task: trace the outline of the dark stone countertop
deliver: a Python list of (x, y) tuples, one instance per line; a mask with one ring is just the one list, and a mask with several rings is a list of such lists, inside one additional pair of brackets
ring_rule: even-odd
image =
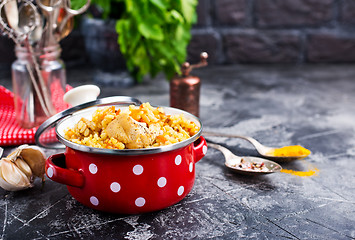
[[(255, 177), (239, 175), (225, 168), (223, 155), (215, 149), (209, 149), (206, 156), (196, 164), (196, 179), (192, 191), (179, 203), (161, 211), (139, 215), (118, 215), (99, 212), (83, 206), (70, 196), (65, 186), (48, 179), (42, 190), (38, 179), (34, 188), (18, 192), (8, 192), (0, 189), (0, 239), (355, 239), (355, 139), (355, 68), (351, 65), (279, 66), (269, 66), (239, 66), (209, 67), (193, 72), (202, 78), (200, 114), (205, 130), (253, 136), (263, 144), (276, 147), (299, 144), (311, 150), (312, 154), (303, 160), (299, 160), (281, 165), (286, 169), (306, 171), (310, 168), (318, 168), (318, 174), (310, 177), (301, 177), (283, 173), (278, 173)], [(101, 97), (116, 95), (127, 95), (139, 98), (143, 102), (148, 101), (154, 105), (169, 105), (168, 83), (161, 78), (128, 88), (114, 87), (102, 87)], [(238, 155), (258, 155), (252, 145), (244, 140), (213, 137), (209, 139), (230, 149)], [(68, 83), (74, 86), (90, 82), (94, 71), (87, 69), (68, 70)], [(4, 76), (0, 83), (10, 88), (12, 83)], [(13, 148), (6, 148), (6, 154)], [(53, 149), (46, 154), (54, 154)]]

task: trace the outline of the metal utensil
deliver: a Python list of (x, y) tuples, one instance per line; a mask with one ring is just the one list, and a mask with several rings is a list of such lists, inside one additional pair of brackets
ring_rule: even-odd
[(207, 137), (210, 136), (218, 137), (235, 138), (240, 138), (248, 141), (253, 145), (260, 155), (269, 159), (271, 159), (277, 162), (287, 162), (307, 157), (309, 155), (289, 156), (274, 156), (270, 154), (272, 151), (276, 149), (276, 148), (266, 146), (262, 144), (252, 137), (239, 135), (231, 134), (217, 133), (205, 131), (204, 130), (203, 135)]
[(18, 6), (16, 1), (9, 1), (8, 3), (4, 5), (5, 13), (7, 21), (7, 22), (11, 28), (17, 30), (19, 22), (19, 19)]
[[(31, 31), (28, 31), (24, 40), (24, 45), (27, 49), (29, 53), (29, 61), (31, 64), (26, 68), (28, 69), (35, 89), (41, 105), (46, 115), (49, 116), (53, 115), (55, 112), (51, 103), (51, 99), (48, 93), (47, 87), (42, 75), (39, 64), (36, 57), (32, 44), (40, 40), (42, 33), (42, 19), (38, 12), (37, 8), (32, 4), (26, 3), (19, 8), (19, 29), (25, 29), (31, 27)], [(37, 29), (41, 29), (38, 34)], [(33, 65), (34, 70), (30, 69)], [(36, 80), (37, 78), (39, 83), (38, 85)]]
[(36, 18), (36, 14), (35, 16), (34, 10), (31, 5), (25, 4), (24, 4), (20, 6), (18, 13), (18, 18), (19, 20), (18, 27), (23, 28), (27, 28), (25, 27), (34, 23), (35, 23), (35, 27), (32, 31), (28, 33), (28, 39), (31, 45), (34, 45), (41, 39), (43, 30), (43, 21), (41, 17)]
[(72, 31), (74, 27), (74, 18), (70, 18), (67, 22), (64, 27), (57, 35), (57, 41), (59, 41), (68, 36)]
[(260, 175), (273, 173), (278, 172), (283, 168), (275, 162), (265, 159), (257, 157), (243, 156), (238, 156), (234, 154), (228, 149), (218, 144), (207, 142), (207, 146), (214, 148), (222, 152), (225, 158), (225, 166), (234, 171), (242, 174), (255, 175)]
[[(34, 111), (35, 107), (34, 100), (34, 96), (33, 91), (31, 86), (30, 89), (29, 87), (24, 95), (25, 96), (24, 99), (25, 100), (23, 104), (22, 103), (20, 119), (23, 120), (29, 119), (30, 122), (34, 122), (35, 116)], [(26, 110), (26, 108), (28, 109), (30, 110)], [(26, 116), (24, 115), (27, 114)]]
[[(1, 16), (0, 21), (0, 26), (4, 33), (8, 35), (18, 46), (23, 45), (28, 49), (29, 55), (29, 59), (30, 63), (26, 65), (26, 67), (30, 75), (30, 78), (32, 82), (39, 99), (39, 101), (43, 109), (48, 116), (52, 115), (49, 96), (43, 95), (39, 87), (46, 93), (46, 86), (43, 79), (36, 59), (34, 53), (32, 46), (29, 39), (30, 34), (40, 25), (40, 16), (37, 9), (31, 1), (27, 0), (23, 0), (19, 9), (15, 11), (18, 15), (18, 24), (14, 29), (7, 23), (9, 22), (8, 18), (10, 18), (7, 14), (11, 14), (11, 18), (14, 18), (14, 12), (5, 11), (6, 19)], [(17, 0), (4, 0), (0, 5), (0, 12), (2, 12), (6, 5), (14, 1), (17, 5)], [(36, 79), (39, 79), (40, 86), (38, 86)], [(31, 65), (35, 67), (32, 69)], [(22, 13), (25, 11), (27, 13)]]
[(46, 19), (46, 23), (43, 35), (44, 34), (41, 45), (44, 47), (55, 45), (57, 42), (54, 36), (55, 29), (57, 28), (56, 19), (55, 19), (58, 13), (61, 6), (62, 1), (60, 0), (37, 0), (39, 1), (35, 1), (42, 11), (42, 12)]
[[(21, 44), (21, 43), (26, 37), (29, 33), (33, 31), (36, 26), (34, 25), (36, 24), (27, 25), (25, 28), (23, 25), (23, 22), (20, 23), (19, 15), (19, 11), (18, 7), (13, 7), (18, 4), (16, 0), (6, 0), (1, 2), (0, 7), (1, 16), (0, 21), (0, 27), (3, 31), (3, 34), (5, 34), (9, 36), (16, 44)], [(23, 4), (29, 5), (35, 9), (35, 7), (30, 1), (24, 0)], [(35, 20), (37, 19), (38, 15), (36, 15)], [(19, 25), (23, 26), (20, 28)], [(11, 5), (11, 7), (7, 6)], [(5, 14), (2, 13), (5, 12)], [(31, 22), (34, 23), (36, 22)]]
[(0, 147), (0, 159), (2, 157), (3, 153), (4, 149), (3, 151), (3, 148)]
[(91, 0), (87, 0), (87, 1), (80, 9), (76, 10), (72, 9), (71, 6), (70, 0), (36, 0), (37, 4), (45, 14), (47, 19), (47, 23), (46, 30), (47, 36), (45, 41), (45, 45), (48, 46), (54, 42), (52, 41), (57, 41), (63, 38), (68, 35), (71, 31), (73, 26), (72, 18), (77, 15), (81, 14), (87, 10), (90, 5)]
[(87, 0), (87, 1), (82, 7), (77, 10), (72, 9), (71, 6), (70, 0), (61, 0), (63, 1), (65, 13), (66, 13), (63, 19), (58, 25), (58, 27), (57, 32), (61, 33), (65, 27), (69, 19), (71, 19), (75, 16), (83, 13), (89, 8), (91, 1), (92, 0)]

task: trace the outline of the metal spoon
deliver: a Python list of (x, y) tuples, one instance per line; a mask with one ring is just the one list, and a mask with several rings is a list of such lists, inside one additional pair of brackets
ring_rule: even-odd
[(17, 30), (19, 21), (18, 12), (18, 6), (16, 1), (8, 1), (4, 6), (5, 11), (6, 15), (6, 18), (7, 22), (12, 29)]
[(57, 44), (54, 34), (57, 27), (57, 21), (56, 17), (58, 16), (60, 7), (62, 2), (61, 0), (37, 0), (39, 1), (35, 1), (42, 11), (43, 15), (45, 15), (46, 20), (46, 24), (45, 29), (43, 33), (44, 37), (42, 38), (43, 42), (42, 43), (44, 47), (52, 46), (56, 44)]
[[(18, 25), (19, 31), (23, 33), (25, 37), (23, 42), (29, 53), (29, 62), (26, 66), (40, 102), (42, 108), (47, 116), (50, 116), (54, 114), (54, 110), (51, 104), (50, 96), (48, 94), (47, 87), (43, 78), (38, 61), (35, 56), (34, 50), (32, 44), (37, 41), (38, 41), (41, 36), (36, 39), (37, 33), (33, 35), (31, 40), (31, 35), (37, 28), (42, 28), (42, 21), (41, 17), (36, 8), (31, 2), (26, 1), (23, 6), (19, 10), (19, 16), (20, 16)], [(35, 79), (39, 79), (39, 87), (38, 85)], [(39, 88), (43, 89), (43, 95), (39, 89)], [(35, 67), (33, 72), (31, 65)]]
[(67, 23), (66, 23), (61, 31), (57, 33), (57, 41), (59, 41), (68, 36), (72, 31), (74, 27), (74, 18), (69, 18), (71, 19), (68, 19)]
[[(256, 175), (268, 174), (280, 171), (282, 168), (280, 165), (272, 161), (261, 158), (255, 157), (245, 156), (241, 157), (234, 154), (228, 149), (220, 145), (208, 142), (208, 147), (211, 147), (221, 151), (225, 157), (225, 165), (232, 170), (241, 174)], [(258, 166), (252, 169), (251, 166)]]
[(231, 134), (217, 133), (205, 131), (204, 130), (203, 135), (207, 137), (210, 136), (222, 137), (233, 138), (240, 138), (249, 141), (255, 148), (261, 156), (271, 159), (277, 162), (287, 162), (307, 157), (309, 155), (289, 156), (275, 156), (270, 154), (272, 151), (276, 149), (276, 148), (266, 146), (262, 144), (252, 137), (239, 135)]
[(18, 27), (19, 27), (23, 29), (34, 23), (35, 23), (34, 29), (33, 30), (29, 32), (29, 34), (28, 38), (30, 42), (30, 44), (34, 46), (40, 39), (42, 37), (43, 29), (43, 21), (41, 17), (35, 20), (35, 16), (34, 11), (31, 6), (32, 5), (25, 4), (20, 6), (19, 11), (19, 22)]

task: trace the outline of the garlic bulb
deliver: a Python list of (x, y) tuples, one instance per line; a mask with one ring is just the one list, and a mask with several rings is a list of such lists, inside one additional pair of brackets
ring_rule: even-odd
[(29, 176), (28, 178), (25, 173), (22, 172), (20, 168), (17, 167), (15, 163), (13, 163), (10, 159), (4, 158), (1, 161), (0, 170), (1, 170), (0, 174), (1, 178), (0, 186), (6, 190), (10, 191), (14, 191), (28, 188), (32, 186)]
[(6, 157), (1, 159), (0, 164), (0, 186), (4, 189), (10, 191), (15, 191), (25, 189), (33, 186), (33, 182), (36, 177), (40, 177), (44, 182), (45, 164), (45, 155), (37, 146), (21, 145), (15, 151), (11, 153)]

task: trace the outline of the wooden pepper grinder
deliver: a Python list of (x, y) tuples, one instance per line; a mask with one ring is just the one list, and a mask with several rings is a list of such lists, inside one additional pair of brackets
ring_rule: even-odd
[(208, 55), (206, 52), (201, 52), (200, 57), (201, 61), (197, 64), (191, 65), (187, 62), (183, 63), (181, 70), (183, 75), (173, 78), (170, 82), (170, 106), (173, 107), (184, 110), (198, 117), (199, 115), (199, 105), (200, 91), (201, 81), (199, 77), (189, 75), (190, 71), (194, 68), (202, 67), (207, 65), (207, 61)]

